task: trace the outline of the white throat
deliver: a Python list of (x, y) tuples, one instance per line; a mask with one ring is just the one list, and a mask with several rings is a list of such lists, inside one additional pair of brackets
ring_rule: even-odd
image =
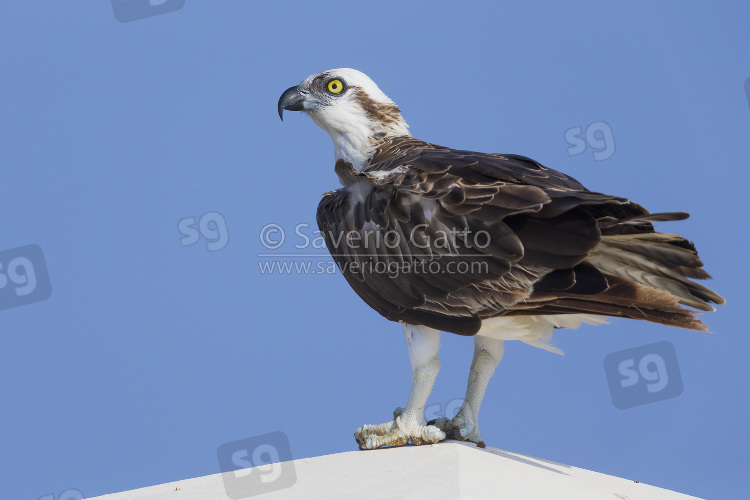
[(328, 133), (334, 144), (336, 161), (342, 159), (353, 164), (354, 169), (360, 171), (366, 166), (367, 162), (377, 148), (387, 137), (410, 136), (407, 125), (403, 119), (397, 122), (385, 124), (375, 123), (367, 119), (362, 113), (352, 114), (347, 114), (346, 120), (331, 120), (329, 116), (312, 115), (313, 120)]

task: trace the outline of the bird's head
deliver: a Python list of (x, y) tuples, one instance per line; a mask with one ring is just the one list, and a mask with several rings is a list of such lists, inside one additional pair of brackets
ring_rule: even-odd
[(366, 74), (353, 69), (343, 68), (326, 71), (309, 76), (300, 84), (287, 89), (280, 97), (278, 105), (278, 112), (283, 121), (283, 110), (303, 111), (312, 118), (314, 122), (328, 133), (334, 142), (336, 159), (343, 159), (352, 163), (359, 170), (379, 144), (387, 138), (408, 135), (408, 126), (401, 116), (399, 108), (379, 88)]

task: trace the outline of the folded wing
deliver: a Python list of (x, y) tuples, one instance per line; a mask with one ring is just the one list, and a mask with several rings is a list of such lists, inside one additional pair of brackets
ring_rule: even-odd
[(317, 211), (318, 224), (332, 256), (351, 286), (365, 302), (388, 319), (423, 325), (463, 335), (475, 335), (484, 319), (505, 315), (589, 313), (646, 320), (693, 329), (706, 329), (682, 304), (711, 311), (711, 303), (723, 303), (722, 297), (690, 279), (708, 279), (693, 245), (679, 236), (654, 232), (652, 222), (687, 218), (685, 213), (653, 214), (626, 199), (588, 191), (576, 180), (522, 156), (485, 154), (448, 149), (406, 137), (391, 141), (379, 149), (362, 173), (340, 159), (335, 169), (344, 187), (324, 195)]

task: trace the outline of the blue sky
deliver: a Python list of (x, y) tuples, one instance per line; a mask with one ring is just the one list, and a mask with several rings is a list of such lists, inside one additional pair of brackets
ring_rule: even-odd
[[(493, 2), (187, 2), (178, 11), (123, 23), (116, 20), (110, 1), (50, 2), (28, 0), (0, 5), (0, 187), (0, 259), (8, 279), (0, 293), (0, 498), (36, 498), (74, 488), (92, 496), (219, 472), (217, 449), (226, 443), (280, 431), (287, 436), (294, 459), (357, 449), (352, 434), (360, 424), (384, 422), (409, 394), (410, 368), (401, 328), (368, 309), (339, 274), (262, 274), (262, 229), (272, 222), (287, 231), (288, 240), (275, 252), (298, 252), (295, 226), (312, 235), (319, 195), (337, 187), (330, 139), (307, 118), (291, 112), (282, 124), (275, 111), (280, 93), (315, 71), (350, 66), (369, 74), (400, 107), (416, 138), (463, 149), (524, 154), (577, 178), (592, 190), (628, 197), (654, 211), (686, 210), (692, 218), (659, 226), (694, 240), (727, 305), (704, 317), (714, 335), (630, 321), (555, 333), (565, 357), (511, 342), (487, 392), (480, 419), (488, 445), (702, 496), (738, 499), (746, 494), (748, 399), (746, 301), (748, 231), (746, 224), (750, 118), (745, 82), (750, 75), (750, 4), (735, 2), (711, 5), (585, 2), (504, 4)], [(613, 406), (603, 363), (607, 355), (664, 341), (673, 345), (684, 390), (678, 396), (625, 409)], [(463, 396), (472, 349), (471, 341), (444, 333), (441, 371), (429, 403), (441, 408)], [(27, 258), (40, 280), (35, 302), (24, 303), (16, 289), (30, 282), (26, 266)], [(45, 300), (43, 277), (48, 276), (51, 293)]]

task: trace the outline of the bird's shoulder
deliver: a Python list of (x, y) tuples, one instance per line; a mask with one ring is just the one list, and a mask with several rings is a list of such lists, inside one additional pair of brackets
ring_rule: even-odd
[(469, 185), (495, 185), (499, 183), (520, 184), (534, 186), (544, 189), (550, 188), (574, 191), (588, 191), (579, 181), (561, 172), (547, 167), (532, 159), (521, 155), (484, 153), (450, 148), (429, 143), (407, 136), (389, 139), (377, 148), (362, 173), (366, 175), (375, 175), (383, 179), (399, 180), (406, 183), (447, 178)]
[(454, 215), (470, 215), (488, 222), (496, 221), (513, 214), (538, 212), (543, 209), (552, 215), (566, 211), (570, 206), (593, 201), (623, 203), (624, 199), (591, 192), (575, 179), (524, 156), (508, 154), (488, 154), (454, 149), (425, 142), (406, 136), (388, 139), (379, 146), (361, 171), (354, 169), (351, 163), (338, 159), (335, 169), (343, 188), (324, 194), (318, 211), (341, 214), (343, 204), (348, 208), (360, 205), (368, 210), (399, 199), (411, 205), (429, 204), (431, 200), (438, 201), (441, 207)]

